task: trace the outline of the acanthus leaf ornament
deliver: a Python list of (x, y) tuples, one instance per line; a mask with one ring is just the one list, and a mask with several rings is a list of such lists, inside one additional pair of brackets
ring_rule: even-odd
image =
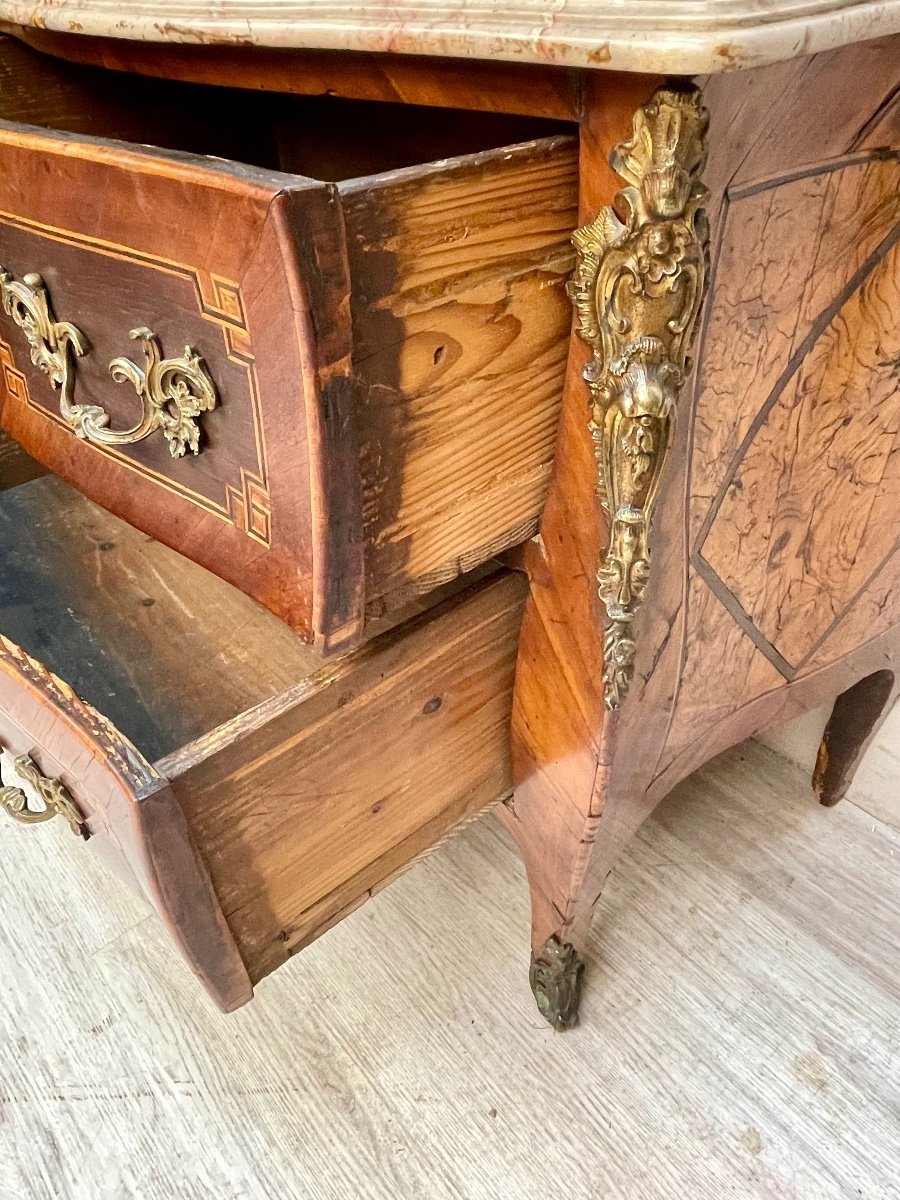
[(650, 575), (648, 536), (662, 473), (672, 441), (677, 399), (692, 365), (689, 355), (704, 295), (707, 271), (708, 227), (702, 206), (708, 193), (700, 177), (706, 162), (708, 118), (698, 89), (661, 89), (635, 113), (631, 140), (616, 147), (610, 158), (614, 170), (628, 184), (592, 223), (574, 232), (578, 267), (569, 289), (576, 310), (579, 335), (592, 347), (592, 359), (583, 373), (592, 396), (590, 429), (598, 465), (598, 491), (610, 521), (610, 543), (597, 572), (600, 596), (609, 619), (604, 648), (604, 695), (609, 709), (619, 708), (633, 678), (636, 644), (633, 627)]
[(143, 404), (142, 420), (130, 431), (109, 431), (107, 414), (100, 409), (104, 423), (97, 425), (95, 417), (88, 415), (82, 419), (83, 436), (107, 444), (124, 444), (140, 440), (159, 428), (167, 440), (172, 457), (182, 457), (188, 449), (195, 455), (200, 451), (198, 416), (214, 409), (217, 403), (216, 388), (203, 360), (191, 346), (184, 346), (184, 356), (177, 358), (163, 359), (158, 337), (149, 329), (141, 326), (130, 331), (130, 337), (141, 342), (146, 362), (143, 369), (126, 357), (114, 358), (108, 366), (115, 382), (130, 382)]
[(552, 935), (544, 944), (540, 951), (532, 954), (529, 976), (530, 983), (539, 1011), (554, 1029), (560, 1032), (577, 1024), (584, 970), (584, 964), (574, 945)]
[(63, 409), (71, 406), (75, 380), (74, 358), (84, 356), (90, 348), (84, 334), (69, 322), (58, 321), (53, 312), (43, 277), (35, 272), (27, 273), (19, 282), (4, 268), (0, 266), (0, 299), (3, 309), (24, 334), (29, 345), (31, 362), (47, 376), (52, 387), (60, 389)]
[(61, 815), (67, 822), (72, 832), (87, 840), (89, 835), (82, 817), (65, 786), (58, 780), (45, 776), (29, 754), (23, 754), (12, 760), (12, 769), (16, 779), (31, 789), (43, 807), (36, 809), (31, 806), (25, 789), (15, 784), (0, 787), (0, 807), (11, 817), (21, 824), (41, 824)]
[(27, 337), (32, 362), (47, 375), (52, 387), (60, 389), (60, 415), (79, 438), (98, 445), (115, 446), (132, 445), (160, 430), (168, 443), (171, 457), (180, 458), (189, 450), (195, 455), (200, 452), (199, 416), (217, 407), (218, 393), (203, 359), (191, 346), (185, 346), (183, 357), (164, 358), (158, 337), (144, 325), (131, 331), (130, 337), (141, 342), (145, 359), (144, 368), (124, 356), (112, 359), (108, 368), (114, 381), (131, 383), (142, 405), (140, 419), (126, 430), (110, 429), (110, 415), (100, 405), (74, 403), (75, 359), (86, 355), (90, 348), (88, 340), (74, 324), (56, 320), (43, 278), (33, 271), (18, 281), (0, 266), (0, 299), (4, 310)]

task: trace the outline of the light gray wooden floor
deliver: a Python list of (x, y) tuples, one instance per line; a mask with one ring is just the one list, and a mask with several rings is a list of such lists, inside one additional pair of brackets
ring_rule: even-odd
[(804, 775), (762, 746), (749, 744), (724, 756), (678, 789), (641, 833), (607, 888), (590, 951), (592, 966), (580, 1029), (557, 1036), (535, 1014), (525, 980), (527, 912), (522, 871), (493, 818), (484, 818), (260, 987), (255, 1004), (228, 1019), (212, 1013), (140, 904), (81, 853), (65, 828), (24, 829), (0, 821), (0, 1199), (5, 1200), (534, 1200), (896, 1200), (900, 1189), (900, 834), (851, 803), (830, 812), (815, 806)]

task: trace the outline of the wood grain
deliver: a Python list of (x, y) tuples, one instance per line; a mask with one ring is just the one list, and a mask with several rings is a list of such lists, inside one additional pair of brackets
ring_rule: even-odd
[[(759, 410), (760, 396), (768, 399), (835, 295), (835, 262), (844, 263), (845, 278), (851, 278), (896, 226), (900, 208), (896, 193), (896, 162), (861, 152), (848, 160), (822, 163), (818, 171), (789, 166), (781, 180), (769, 179), (734, 187), (720, 217), (715, 283), (698, 374), (694, 424), (697, 449), (692, 466), (692, 536), (697, 539), (703, 522)], [(739, 378), (753, 381), (753, 387), (738, 388), (723, 382)], [(730, 422), (720, 420), (723, 394), (727, 394)]]
[[(531, 943), (537, 953), (551, 935), (566, 943), (582, 936), (597, 889), (587, 881), (600, 823), (609, 812), (605, 782), (610, 760), (610, 718), (604, 709), (602, 690), (602, 625), (595, 577), (606, 523), (597, 498), (597, 467), (588, 427), (587, 395), (582, 375), (587, 350), (574, 334), (570, 344), (553, 476), (539, 538), (531, 544), (525, 562), (531, 588), (522, 631), (513, 710), (512, 747), (515, 788), (514, 802), (500, 813), (524, 857), (532, 900)], [(634, 110), (652, 94), (654, 82), (638, 77), (626, 87), (607, 88), (600, 79), (591, 82), (581, 134), (579, 223), (591, 220), (603, 204), (611, 202), (620, 184), (607, 162), (612, 147), (628, 135)], [(619, 843), (600, 838), (601, 851)]]
[(0, 494), (0, 630), (59, 675), (105, 715), (153, 761), (302, 680), (321, 666), (321, 658), (280, 622), (234, 588), (92, 504), (56, 478), (48, 477)]
[[(17, 38), (0, 35), (0, 105), (6, 118), (40, 126), (223, 157), (272, 169), (278, 167), (335, 181), (559, 133), (562, 120), (573, 121), (574, 73), (495, 68), (488, 73), (474, 63), (443, 63), (442, 68), (400, 59), (398, 68), (419, 77), (409, 93), (399, 94), (387, 81), (389, 59), (358, 56), (274, 56), (284, 69), (266, 77), (263, 56), (241, 50), (196, 76), (180, 69), (179, 58), (197, 48), (175, 48), (170, 63), (162, 46), (130, 48), (150, 55), (145, 63), (117, 71), (115, 63), (93, 67), (36, 52)], [(546, 113), (533, 111), (540, 98), (537, 80), (552, 80), (560, 89), (559, 103), (549, 101)], [(315, 64), (342, 73), (351, 82), (347, 90), (319, 80)], [(492, 100), (493, 81), (505, 81), (502, 93)], [(452, 80), (458, 77), (462, 91), (456, 97)]]
[(570, 315), (564, 288), (573, 263), (569, 236), (575, 221), (576, 162), (571, 138), (523, 145), (505, 152), (502, 172), (492, 154), (459, 161), (431, 171), (409, 171), (341, 186), (352, 277), (353, 353), (369, 598), (424, 590), (482, 556), (488, 557), (534, 533), (549, 483)]
[[(3, 264), (17, 276), (42, 270), (57, 314), (75, 314), (92, 347), (77, 367), (79, 395), (108, 409), (114, 427), (126, 427), (135, 402), (107, 377), (107, 363), (128, 348), (128, 329), (150, 324), (169, 355), (188, 342), (202, 354), (219, 392), (219, 405), (203, 417), (203, 452), (173, 461), (161, 436), (113, 453), (79, 441), (56, 418), (58, 398), (27, 356), (20, 330), (1, 320), (6, 387), (0, 420), (35, 456), (104, 506), (248, 592), (324, 652), (361, 638), (366, 613), (403, 604), (531, 536), (546, 494), (569, 320), (564, 285), (573, 257), (567, 240), (574, 220), (576, 172), (573, 141), (564, 136), (503, 145), (560, 126), (494, 114), (427, 114), (411, 108), (252, 93), (248, 102), (263, 134), (255, 150), (245, 144), (246, 113), (224, 151), (234, 92), (149, 80), (127, 85), (118, 120), (113, 75), (53, 63), (43, 109), (34, 53), (2, 38), (0, 64), (10, 82), (0, 113), (76, 130), (40, 132), (11, 121), (0, 129)], [(209, 150), (248, 156), (254, 166), (184, 155), (205, 120), (217, 130)], [(136, 141), (159, 139), (166, 152), (108, 142), (86, 134), (124, 129)], [(183, 135), (171, 114), (179, 99), (194, 113)], [(139, 113), (152, 108), (153, 88), (161, 91), (161, 108), (142, 133)]]
[[(847, 173), (869, 175), (854, 186), (856, 218), (875, 242), (879, 225), (888, 231), (842, 289), (832, 276), (833, 294), (807, 337), (794, 340), (794, 367), (766, 399), (747, 436), (752, 438), (723, 482), (725, 492), (711, 517), (708, 535), (698, 537), (698, 551), (731, 590), (747, 616), (789, 664), (798, 665), (837, 615), (863, 586), (886, 552), (884, 531), (900, 504), (900, 394), (897, 387), (900, 341), (892, 315), (900, 304), (900, 158), (876, 163), (877, 177), (863, 165), (847, 168)], [(826, 233), (819, 233), (818, 259), (850, 265), (845, 257), (835, 255)], [(843, 171), (829, 172), (822, 202), (829, 210), (836, 201), (828, 193), (842, 188)], [(710, 449), (695, 440), (696, 459), (706, 459)], [(839, 226), (846, 229), (849, 216), (838, 203)], [(747, 562), (763, 562), (763, 572), (748, 572)], [(802, 198), (782, 201), (803, 211)], [(806, 304), (815, 313), (825, 295)], [(816, 285), (804, 282), (804, 296)], [(717, 387), (729, 378), (720, 371)]]
[[(89, 847), (151, 902), (182, 954), (221, 1009), (232, 1010), (252, 997), (251, 985), (181, 811), (166, 781), (122, 731), (135, 735), (150, 754), (168, 737), (183, 735), (190, 722), (202, 706), (202, 684), (192, 694), (183, 681), (201, 673), (185, 656), (199, 622), (187, 603), (190, 594), (209, 600), (208, 582), (237, 598), (239, 608), (259, 613), (287, 640), (289, 632), (245, 597), (90, 504), (57, 479), (47, 477), (0, 494), (0, 630), (0, 746), (11, 755), (29, 754), (47, 777), (62, 781), (84, 818)], [(206, 644), (198, 661), (220, 661), (222, 645)], [(155, 635), (150, 590), (163, 597)], [(192, 582), (179, 587), (173, 576), (182, 565)], [(217, 693), (228, 687), (223, 670), (221, 686), (207, 676), (206, 685)], [(25, 648), (7, 640), (12, 632)], [(82, 690), (98, 707), (86, 704)]]
[[(312, 627), (321, 534), (314, 520), (309, 443), (321, 421), (318, 396), (329, 365), (313, 331), (313, 299), (297, 297), (297, 259), (306, 254), (305, 241), (329, 247), (326, 185), (190, 157), (168, 157), (103, 141), (40, 133), (7, 123), (0, 130), (0, 154), (5, 164), (0, 192), (3, 220), (4, 265), (19, 279), (36, 268), (43, 272), (58, 319), (76, 319), (93, 348), (78, 364), (79, 396), (110, 411), (113, 428), (129, 428), (137, 400), (109, 378), (108, 364), (117, 355), (133, 353), (128, 329), (149, 324), (169, 357), (190, 344), (202, 355), (219, 392), (220, 404), (205, 416), (203, 453), (173, 460), (164, 439), (157, 435), (118, 452), (83, 442), (58, 419), (58, 396), (29, 358), (22, 334), (5, 315), (0, 326), (12, 367), (7, 369), (0, 421), (40, 461), (139, 528), (222, 575), (265, 603), (311, 640), (329, 631)], [(307, 220), (286, 236), (278, 211), (289, 204), (295, 215), (303, 194)], [(184, 196), (190, 196), (190, 220), (184, 220)]]
[[(680, 486), (689, 490), (691, 563), (679, 604), (683, 629), (644, 702), (672, 687), (672, 672), (679, 672), (676, 697), (657, 771), (691, 760), (718, 723), (734, 720), (734, 711), (772, 691), (772, 706), (780, 679), (812, 674), (895, 624), (891, 522), (897, 499), (895, 339), (890, 315), (897, 285), (898, 147), (872, 139), (890, 129), (897, 60), (888, 41), (812, 60), (805, 71), (778, 66), (733, 88), (713, 84), (713, 120), (729, 121), (729, 139), (714, 147), (709, 170), (719, 222), (712, 291), (690, 418), (690, 475)], [(790, 155), (773, 134), (742, 125), (765, 84), (781, 99), (775, 118), (794, 148)], [(711, 646), (723, 647), (719, 687), (708, 689)], [(678, 538), (675, 508), (659, 537)], [(853, 74), (865, 79), (865, 92), (847, 92)], [(671, 612), (677, 600), (660, 597), (660, 607)], [(742, 720), (733, 736), (751, 732)]]
[[(172, 935), (224, 1008), (249, 999), (249, 984), (231, 938), (255, 981), (262, 978), (468, 818), (509, 791), (510, 778), (507, 740), (517, 639), (526, 587), (523, 578), (508, 572), (473, 583), (436, 607), (373, 624), (374, 639), (327, 665), (272, 615), (228, 585), (96, 507), (61, 482), (49, 477), (0, 494), (0, 625), (38, 659), (30, 686), (22, 651), (11, 649), (6, 691), (0, 655), (0, 716), (4, 745), (14, 753), (32, 752), (50, 775), (62, 778), (87, 816), (92, 843), (119, 862), (170, 923)], [(66, 719), (62, 697), (77, 707), (74, 719)], [(94, 703), (104, 716), (86, 708), (75, 689)], [(67, 681), (54, 684), (48, 666)]]
[[(532, 899), (532, 947), (538, 953), (548, 935), (583, 946), (587, 923), (618, 853), (668, 790), (707, 758), (771, 722), (822, 704), (882, 671), (893, 678), (898, 647), (895, 558), (897, 395), (896, 337), (898, 146), (872, 141), (896, 126), (897, 41), (885, 41), (710, 84), (709, 208), (713, 233), (710, 294), (693, 381), (679, 401), (674, 441), (651, 533), (652, 572), (646, 601), (636, 624), (638, 655), (634, 683), (619, 713), (602, 714), (602, 619), (594, 579), (607, 532), (595, 493), (596, 469), (587, 431), (584, 349), (572, 343), (554, 473), (540, 534), (524, 556), (531, 585), (518, 664), (513, 726), (515, 802), (501, 814), (525, 857)], [(581, 221), (592, 220), (618, 187), (605, 164), (611, 148), (629, 134), (631, 113), (653, 90), (652, 80), (635, 80), (631, 95), (588, 90), (581, 130)], [(837, 705), (830, 737), (837, 752), (835, 796), (858, 757), (860, 734), (845, 705)]]
[[(891, 307), (896, 270), (891, 243), (897, 223), (897, 148), (883, 139), (896, 127), (897, 42), (886, 40), (760, 71), (741, 79), (710, 81), (707, 95), (713, 132), (707, 176), (714, 239), (711, 294), (692, 388), (686, 399), (670, 476), (669, 502), (661, 505), (655, 540), (667, 574), (646, 613), (638, 694), (644, 710), (669, 712), (668, 722), (654, 726), (649, 754), (644, 730), (621, 731), (620, 756), (654, 762), (654, 791), (678, 777), (674, 762), (686, 769), (729, 728), (732, 740), (753, 732), (750, 722), (783, 711), (778, 681), (799, 672), (812, 678), (829, 663), (837, 673), (828, 702), (842, 689), (840, 658), (896, 624), (896, 610), (867, 596), (882, 578), (881, 600), (889, 597), (890, 518), (893, 490), (891, 331), (881, 353), (882, 295)], [(763, 122), (754, 116), (774, 96), (775, 106)], [(716, 688), (710, 688), (710, 653), (716, 653)], [(645, 787), (640, 769), (625, 786)], [(687, 528), (682, 520), (682, 496), (689, 511)]]
[(18, 29), (16, 35), (31, 46), (65, 60), (122, 72), (207, 84), (291, 94), (340, 96), (344, 98), (539, 116), (566, 120), (576, 118), (580, 72), (552, 66), (493, 63), (489, 71), (475, 61), (426, 58), (410, 55), (342, 53), (323, 51), (282, 51), (265, 47), (144, 44), (109, 38), (64, 37), (39, 29)]
[[(279, 164), (311, 173), (312, 239), (290, 245), (292, 311), (316, 308), (304, 363), (318, 400), (306, 409), (310, 537), (319, 548), (301, 589), (311, 612), (336, 616), (320, 643), (351, 637), (367, 611), (379, 611), (532, 534), (546, 496), (543, 527), (519, 558), (530, 579), (513, 708), (514, 799), (501, 813), (524, 855), (531, 890), (533, 948), (551, 933), (584, 947), (588, 922), (616, 856), (663, 795), (693, 767), (752, 731), (843, 694), (854, 698), (893, 690), (897, 654), (896, 557), (889, 524), (897, 499), (896, 338), (897, 40), (884, 40), (709, 83), (713, 142), (707, 175), (714, 231), (712, 293), (692, 387), (685, 391), (652, 539), (655, 573), (638, 629), (639, 654), (632, 694), (617, 718), (602, 712), (602, 620), (594, 575), (607, 532), (595, 494), (596, 467), (587, 429), (582, 346), (570, 346), (552, 472), (549, 434), (555, 431), (566, 313), (561, 291), (575, 215), (572, 143), (557, 138), (499, 150), (492, 142), (456, 161), (427, 163), (428, 136), (408, 127), (400, 140), (416, 165), (347, 181), (346, 163), (362, 160), (372, 111), (359, 108), (359, 127), (314, 170), (294, 109), (272, 124)], [(182, 804), (252, 978), (256, 981), (371, 893), (386, 878), (508, 783), (502, 753), (509, 672), (522, 595), (507, 576), (359, 649), (171, 751), (157, 765)], [(621, 186), (606, 162), (657, 81), (608, 77), (583, 81), (578, 220), (590, 220)], [(823, 793), (836, 799), (877, 717), (839, 700), (829, 729)], [(269, 262), (277, 264), (307, 202), (280, 192)], [(330, 566), (362, 540), (367, 553), (356, 574)], [(248, 185), (249, 169), (231, 166), (235, 188)], [(325, 287), (303, 290), (317, 266)]]
[(336, 670), (329, 667), (258, 716), (250, 711), (234, 729), (219, 731), (159, 764), (184, 811), (252, 978), (260, 979), (425, 850), (441, 840), (452, 827), (506, 793), (510, 786), (507, 742), (516, 647), (525, 587), (520, 577), (509, 575), (481, 586), (347, 656)]
[[(164, 780), (101, 714), (84, 703), (67, 684), (5, 638), (0, 636), (0, 745), (11, 756), (28, 755), (45, 777), (62, 782), (82, 818), (82, 835), (101, 858), (139, 890), (157, 911), (177, 947), (219, 1007), (228, 1012), (253, 996), (249, 978), (211, 887), (209, 877), (192, 842), (182, 814)], [(26, 836), (33, 828), (20, 825), (20, 833)]]

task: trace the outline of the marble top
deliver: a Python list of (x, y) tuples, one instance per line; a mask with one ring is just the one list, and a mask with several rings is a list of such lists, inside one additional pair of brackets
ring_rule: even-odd
[(89, 35), (151, 41), (387, 52), (488, 59), (658, 73), (696, 74), (757, 66), (900, 31), (900, 0), (547, 0), (396, 0), (391, 4), (351, 0), (0, 0), (0, 22)]

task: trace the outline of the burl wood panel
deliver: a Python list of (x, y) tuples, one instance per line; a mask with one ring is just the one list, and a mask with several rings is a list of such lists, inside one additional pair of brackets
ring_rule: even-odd
[[(796, 78), (781, 80), (788, 99), (776, 107), (771, 120), (786, 123), (783, 147), (769, 133), (748, 153), (723, 192), (715, 194), (717, 241), (713, 281), (693, 405), (687, 418), (691, 430), (689, 551), (683, 667), (660, 769), (701, 748), (717, 721), (728, 721), (742, 705), (837, 659), (896, 623), (896, 589), (892, 582), (900, 493), (900, 346), (896, 316), (900, 302), (900, 137), (896, 128), (896, 60), (885, 43), (814, 60), (799, 90)], [(724, 669), (709, 689), (709, 654), (720, 654)], [(812, 109), (821, 121), (802, 143), (797, 138)], [(711, 172), (725, 171), (719, 158), (734, 151), (713, 148)], [(850, 75), (866, 76), (863, 95)], [(714, 122), (718, 84), (712, 92)]]
[(427, 589), (533, 533), (546, 496), (553, 454), (570, 316), (565, 284), (574, 263), (569, 238), (576, 216), (577, 164), (573, 139), (560, 138), (509, 149), (500, 172), (492, 155), (473, 156), (428, 173), (412, 170), (341, 186), (351, 273), (356, 420), (360, 448), (368, 598), (372, 599)]
[[(786, 677), (765, 655), (720, 597), (728, 597), (698, 556), (686, 567), (716, 494), (756, 416), (798, 350), (804, 356), (809, 329), (888, 233), (878, 208), (895, 203), (883, 185), (864, 221), (854, 212), (853, 193), (866, 173), (879, 178), (878, 158), (885, 158), (888, 172), (900, 140), (896, 39), (882, 39), (842, 51), (709, 82), (705, 94), (711, 113), (710, 156), (705, 176), (711, 192), (708, 208), (713, 233), (711, 293), (696, 353), (697, 368), (680, 402), (675, 442), (653, 530), (654, 583), (642, 617), (638, 671), (630, 697), (643, 715), (642, 725), (619, 729), (620, 790), (642, 792), (650, 777), (653, 796), (663, 795), (679, 779), (713, 754), (783, 715), (801, 701), (782, 689)], [(754, 234), (750, 258), (732, 255), (729, 242), (742, 222), (731, 224), (732, 202), (745, 213)], [(844, 685), (834, 642), (834, 680), (830, 686), (823, 677), (817, 702), (808, 688), (803, 703), (827, 703)], [(811, 207), (790, 210), (776, 183), (808, 188)], [(838, 511), (830, 505), (811, 517), (826, 528)], [(741, 319), (730, 320), (727, 296), (741, 296)], [(819, 229), (830, 242), (831, 256), (817, 254)], [(747, 562), (748, 575), (758, 575), (764, 564)], [(829, 192), (835, 220), (821, 198), (826, 186)], [(882, 618), (894, 621), (889, 603)], [(849, 637), (843, 649), (862, 643)], [(818, 181), (804, 186), (803, 174)]]

